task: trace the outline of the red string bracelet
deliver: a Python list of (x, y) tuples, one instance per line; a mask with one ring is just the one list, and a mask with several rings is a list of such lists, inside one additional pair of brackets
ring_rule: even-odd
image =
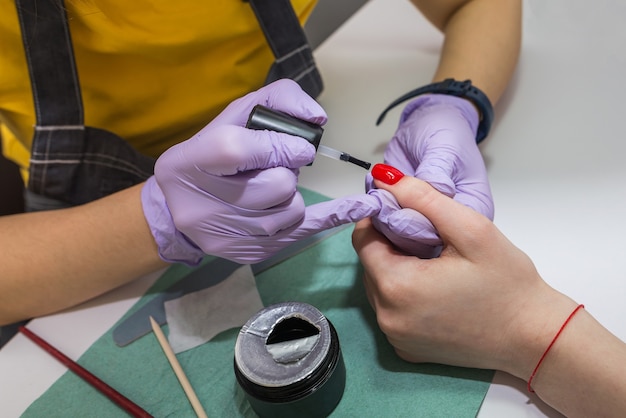
[(535, 393), (531, 386), (532, 381), (536, 374), (540, 366), (550, 350), (564, 329), (576, 313), (582, 308), (584, 308), (584, 304), (579, 304), (572, 312), (565, 321), (541, 357), (533, 371), (529, 379), (527, 384), (527, 388), (530, 393)]

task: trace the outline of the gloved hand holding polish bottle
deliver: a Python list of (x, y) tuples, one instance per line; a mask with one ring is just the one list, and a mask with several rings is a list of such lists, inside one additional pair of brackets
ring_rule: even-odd
[(300, 167), (310, 164), (315, 159), (316, 148), (305, 139), (271, 130), (258, 130), (245, 128), (252, 108), (259, 104), (317, 125), (323, 125), (328, 118), (320, 105), (291, 80), (279, 80), (233, 102), (217, 117), (193, 137), (168, 149), (157, 161), (154, 175), (146, 183), (142, 191), (142, 201), (144, 213), (159, 249), (159, 254), (165, 261), (198, 264), (205, 253), (243, 263), (254, 263), (267, 258), (295, 241), (336, 226), (360, 220), (378, 213), (381, 207), (380, 200), (374, 195), (355, 195), (307, 206), (296, 187)]

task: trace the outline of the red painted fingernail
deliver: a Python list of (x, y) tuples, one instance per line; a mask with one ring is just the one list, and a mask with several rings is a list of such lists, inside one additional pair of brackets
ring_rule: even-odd
[(374, 178), (383, 182), (387, 184), (392, 185), (398, 182), (404, 175), (401, 171), (391, 166), (384, 164), (376, 164), (372, 169), (371, 173)]

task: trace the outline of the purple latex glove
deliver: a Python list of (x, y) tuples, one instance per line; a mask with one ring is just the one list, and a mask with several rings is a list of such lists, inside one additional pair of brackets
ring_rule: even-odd
[(262, 104), (316, 124), (324, 124), (327, 118), (320, 105), (291, 80), (279, 80), (233, 102), (210, 123), (192, 138), (169, 149), (157, 160), (154, 176), (147, 181), (142, 191), (142, 201), (145, 215), (159, 249), (160, 257), (169, 262), (198, 263), (205, 253), (244, 263), (254, 263), (267, 258), (296, 240), (329, 228), (371, 216), (380, 210), (380, 202), (376, 197), (364, 195), (343, 198), (306, 207), (302, 197), (296, 188), (299, 168), (312, 162), (315, 156), (315, 148), (304, 139), (272, 131), (252, 130), (244, 127), (254, 105)]
[[(469, 101), (454, 96), (438, 94), (432, 94), (419, 97), (408, 104), (402, 113), (397, 131), (385, 150), (384, 162), (399, 169), (406, 175), (412, 175), (429, 183), (439, 191), (470, 207), (491, 219), (494, 215), (494, 206), (484, 162), (475, 140), (478, 123), (478, 112)], [(379, 214), (373, 218), (373, 225), (399, 248), (407, 253), (423, 258), (437, 257), (440, 253), (442, 243), (435, 228), (423, 215), (411, 209), (401, 209), (393, 196), (380, 190), (377, 197), (382, 200), (382, 208)], [(368, 191), (374, 187), (369, 173), (365, 184)]]

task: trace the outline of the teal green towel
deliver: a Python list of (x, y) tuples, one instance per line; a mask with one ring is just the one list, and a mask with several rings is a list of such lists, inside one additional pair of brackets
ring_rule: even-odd
[[(338, 333), (347, 373), (345, 393), (331, 417), (476, 417), (493, 375), (492, 371), (427, 364), (410, 364), (399, 359), (379, 329), (361, 283), (362, 270), (351, 242), (352, 228), (348, 228), (257, 276), (257, 285), (265, 306), (286, 301), (297, 301), (311, 304), (321, 311), (334, 325)], [(79, 360), (80, 364), (156, 417), (195, 417), (194, 412), (154, 335), (150, 334), (123, 348), (116, 346), (110, 329), (89, 348)], [(233, 370), (234, 347), (239, 329), (230, 329), (207, 343), (177, 356), (209, 417), (255, 417), (236, 382)], [(27, 409), (22, 417), (124, 417), (125, 412), (71, 372), (67, 372)], [(187, 274), (191, 269), (181, 265), (173, 265), (124, 317)], [(324, 200), (324, 196), (302, 189), (307, 205)]]

